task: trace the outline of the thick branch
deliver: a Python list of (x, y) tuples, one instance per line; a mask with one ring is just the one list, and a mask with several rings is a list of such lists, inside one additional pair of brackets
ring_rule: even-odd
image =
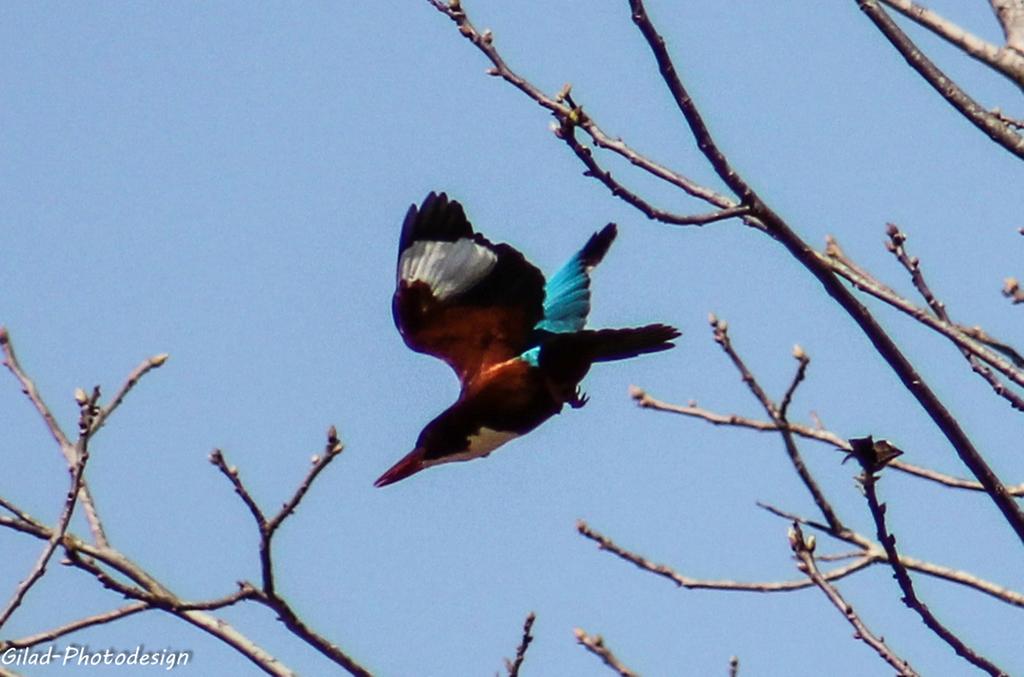
[(1017, 133), (992, 113), (979, 104), (933, 63), (897, 25), (879, 4), (877, 0), (856, 0), (861, 9), (918, 74), (963, 116), (996, 143), (1019, 158), (1024, 159), (1024, 136)]
[[(895, 343), (867, 310), (818, 257), (816, 253), (757, 194), (733, 168), (712, 137), (699, 111), (677, 75), (663, 39), (651, 23), (641, 0), (630, 0), (633, 20), (646, 39), (666, 84), (689, 126), (698, 146), (721, 179), (739, 196), (742, 204), (749, 205), (753, 214), (765, 227), (768, 233), (785, 246), (789, 252), (819, 280), (827, 292), (855, 321), (881, 356), (890, 366), (908, 391), (914, 396), (954, 447), (961, 459), (982, 484), (1020, 540), (1024, 543), (1024, 512), (1005, 491), (1002, 483), (964, 432), (956, 419), (941, 402)], [(889, 19), (873, 0), (862, 0), (862, 6), (870, 6)], [(1024, 138), (1016, 137), (1020, 145), (1021, 156), (1024, 157)]]
[(883, 3), (945, 40), (973, 58), (997, 71), (1020, 85), (1024, 86), (1024, 54), (1007, 48), (997, 46), (967, 31), (957, 24), (943, 17), (934, 11), (909, 0), (882, 0)]
[(1023, 55), (1024, 55), (1024, 0), (990, 0), (990, 4), (1003, 30), (1006, 41), (1008, 47)]

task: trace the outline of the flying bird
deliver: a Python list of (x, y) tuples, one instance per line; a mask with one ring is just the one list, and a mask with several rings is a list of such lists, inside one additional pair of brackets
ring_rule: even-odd
[(434, 465), (486, 456), (501, 445), (534, 429), (566, 406), (580, 408), (589, 400), (578, 386), (593, 363), (618, 360), (669, 349), (680, 332), (673, 327), (658, 323), (635, 328), (590, 330), (584, 328), (590, 308), (590, 273), (606, 254), (618, 230), (611, 222), (598, 232), (547, 282), (541, 272), (509, 244), (494, 244), (473, 229), (460, 204), (443, 194), (429, 193), (420, 206), (411, 205), (402, 226), (392, 310), (397, 328), (410, 349), (441, 358), (453, 368), (462, 384), (458, 400), (424, 427), (413, 450), (377, 479), (375, 486), (389, 485)]

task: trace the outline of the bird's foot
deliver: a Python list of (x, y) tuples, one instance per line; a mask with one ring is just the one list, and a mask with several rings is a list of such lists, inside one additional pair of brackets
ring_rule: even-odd
[(568, 401), (568, 403), (572, 408), (577, 409), (582, 408), (590, 400), (589, 396), (578, 387), (577, 386), (575, 393)]

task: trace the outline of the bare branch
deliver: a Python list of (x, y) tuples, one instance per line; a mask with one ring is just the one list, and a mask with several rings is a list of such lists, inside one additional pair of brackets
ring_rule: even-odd
[(922, 26), (978, 61), (992, 68), (1018, 84), (1024, 86), (1024, 54), (1004, 47), (999, 47), (967, 31), (957, 24), (943, 17), (934, 11), (909, 0), (881, 0), (884, 4)]
[(859, 639), (876, 651), (880, 657), (895, 669), (903, 677), (916, 677), (918, 674), (907, 661), (894, 653), (884, 641), (873, 634), (850, 604), (842, 596), (835, 587), (831, 585), (819, 571), (813, 557), (814, 542), (812, 537), (805, 539), (798, 523), (794, 522), (790, 534), (790, 543), (798, 562), (798, 567), (826, 596), (833, 605), (842, 612), (855, 631), (855, 638)]
[(16, 649), (30, 647), (46, 642), (50, 642), (61, 637), (92, 626), (106, 624), (151, 608), (147, 603), (137, 601), (119, 608), (85, 617), (55, 628), (18, 639), (12, 640), (0, 640), (0, 652), (12, 648)]
[[(869, 311), (842, 283), (827, 264), (819, 260), (817, 253), (802, 240), (779, 215), (774, 212), (733, 168), (711, 135), (697, 107), (680, 80), (666, 48), (664, 40), (651, 23), (641, 0), (629, 0), (633, 20), (646, 39), (664, 80), (685, 119), (698, 146), (722, 181), (739, 196), (741, 203), (750, 207), (753, 216), (764, 226), (764, 230), (787, 249), (824, 287), (826, 292), (850, 315), (893, 371), (951, 443), (958, 455), (984, 487), (1020, 540), (1024, 542), (1024, 510), (1004, 491), (1002, 483), (953, 416)], [(889, 19), (873, 0), (862, 0), (862, 5), (869, 5)], [(1024, 138), (1018, 138), (1024, 156)]]
[(802, 383), (806, 376), (806, 371), (810, 361), (809, 357), (799, 345), (795, 345), (793, 351), (793, 355), (799, 364), (796, 372), (780, 403), (778, 410), (778, 417), (784, 421), (787, 421), (787, 411), (797, 388)]
[(261, 567), (262, 584), (260, 590), (252, 590), (251, 598), (273, 610), (286, 628), (326, 657), (356, 676), (369, 676), (369, 672), (332, 642), (307, 626), (284, 598), (277, 592), (273, 569), (272, 544), (274, 535), (284, 520), (294, 512), (316, 478), (344, 449), (337, 435), (335, 427), (331, 426), (327, 433), (327, 441), (323, 454), (313, 457), (310, 469), (289, 500), (284, 503), (280, 511), (268, 520), (240, 478), (237, 468), (228, 465), (220, 451), (216, 449), (210, 456), (210, 461), (230, 482), (253, 516), (260, 533), (259, 555)]
[(34, 406), (59, 447), (71, 463), (70, 452), (72, 445), (39, 393), (34, 383), (23, 370), (16, 356), (8, 331), (5, 327), (0, 327), (0, 347), (4, 355), (4, 365), (15, 377), (21, 385), (22, 391)]
[(530, 612), (526, 617), (523, 626), (522, 633), (522, 637), (516, 652), (515, 658), (511, 660), (507, 659), (505, 661), (508, 677), (518, 677), (520, 669), (525, 658), (526, 652), (530, 644), (533, 640), (532, 627), (536, 619), (535, 612)]
[(125, 382), (108, 405), (101, 409), (93, 422), (90, 434), (95, 435), (111, 415), (121, 404), (127, 395), (148, 372), (163, 365), (169, 357), (165, 352), (158, 355), (151, 357), (144, 361), (131, 372)]
[[(676, 405), (658, 400), (642, 389), (636, 386), (630, 386), (630, 395), (640, 407), (668, 413), (672, 413), (700, 419), (717, 426), (729, 426), (754, 430), (760, 432), (777, 432), (779, 427), (775, 422), (759, 420), (735, 414), (722, 414), (705, 409), (692, 404), (686, 406)], [(980, 492), (984, 492), (984, 487), (978, 482), (955, 477), (903, 461), (897, 460), (890, 463), (890, 467), (905, 473), (950, 487)], [(785, 425), (794, 434), (831, 445), (842, 451), (847, 452), (851, 450), (848, 441), (836, 433), (822, 428), (787, 421)], [(1024, 483), (1014, 485), (1008, 485), (1004, 488), (1009, 495), (1017, 497), (1024, 496)]]
[[(714, 338), (740, 373), (743, 381), (759, 401), (774, 423), (783, 440), (790, 462), (828, 523), (836, 532), (846, 529), (834, 509), (805, 464), (783, 415), (760, 385), (757, 380), (733, 347), (728, 332), (727, 324), (712, 315), (710, 319)], [(788, 397), (792, 397), (792, 392), (803, 378), (808, 362), (802, 350), (798, 354), (803, 355), (796, 377), (787, 392)]]
[(91, 397), (87, 397), (83, 394), (78, 398), (81, 411), (79, 440), (76, 445), (76, 460), (71, 469), (70, 485), (57, 523), (32, 569), (24, 580), (19, 583), (10, 601), (0, 614), (0, 627), (1, 629), (21, 604), (26, 594), (45, 574), (48, 563), (67, 530), (80, 494), (86, 464), (89, 458), (88, 441), (92, 423), (96, 414), (99, 389), (95, 388)]
[[(581, 114), (581, 110), (571, 105), (566, 105), (557, 97), (548, 96), (510, 68), (495, 47), (493, 34), (489, 31), (479, 32), (470, 21), (461, 3), (445, 3), (440, 0), (428, 0), (432, 6), (455, 22), (461, 35), (478, 48), (493, 65), (488, 74), (501, 78), (521, 91), (537, 104), (551, 112), (557, 121), (555, 128), (559, 131), (567, 124), (581, 128), (590, 136), (595, 146), (616, 153), (644, 171), (723, 211), (738, 208), (737, 202), (678, 173), (642, 155), (618, 138), (611, 137), (600, 128), (594, 120)], [(630, 203), (648, 214), (669, 214), (650, 207), (650, 212), (643, 209), (640, 203)], [(631, 194), (623, 188), (615, 195), (624, 199)], [(560, 135), (568, 144), (571, 134)], [(755, 219), (747, 219), (749, 225), (757, 226)]]
[(902, 601), (910, 608), (918, 613), (927, 627), (953, 648), (955, 652), (976, 667), (995, 677), (1009, 675), (969, 647), (937, 619), (927, 606), (918, 598), (908, 571), (902, 563), (895, 544), (896, 540), (889, 532), (885, 520), (886, 506), (879, 502), (876, 491), (877, 469), (860, 454), (854, 454), (864, 469), (863, 474), (858, 478), (863, 488), (871, 514), (876, 526), (878, 540), (885, 550), (889, 564), (903, 594)]
[[(1024, 594), (979, 578), (969, 573), (903, 555), (900, 560), (909, 569), (940, 579), (974, 589), (1013, 606), (1024, 608)], [(836, 533), (826, 525), (758, 501), (757, 505), (770, 513), (788, 521), (811, 527), (820, 532), (837, 539), (857, 546), (875, 562), (887, 561), (887, 556), (883, 548), (866, 537), (852, 530)]]
[[(47, 428), (57, 443), (70, 471), (74, 472), (77, 459), (74, 447), (43, 400), (34, 383), (25, 372), (17, 359), (9, 333), (5, 327), (0, 326), (0, 348), (4, 355), (4, 364), (20, 383), (23, 392), (29, 399), (42, 419)], [(87, 483), (83, 478), (80, 488), (80, 495), (77, 500), (81, 503), (95, 541), (101, 545), (109, 545)]]
[(575, 628), (574, 633), (578, 643), (588, 650), (591, 653), (601, 659), (603, 663), (617, 673), (621, 677), (638, 677), (638, 675), (623, 664), (605, 644), (603, 638), (599, 635), (593, 636), (588, 634), (580, 628)]
[(858, 5), (913, 69), (963, 116), (996, 143), (1019, 158), (1024, 159), (1024, 138), (979, 104), (933, 63), (897, 25), (876, 0), (857, 0)]
[(1007, 45), (1011, 49), (1024, 55), (1024, 0), (990, 0), (990, 4), (1003, 30)]
[[(577, 531), (582, 535), (597, 544), (600, 549), (607, 551), (645, 571), (658, 575), (671, 581), (679, 587), (690, 589), (703, 589), (765, 593), (786, 592), (810, 587), (811, 583), (806, 579), (791, 581), (753, 582), (742, 582), (727, 580), (711, 580), (691, 578), (683, 575), (666, 565), (653, 563), (644, 557), (623, 548), (604, 535), (594, 530), (584, 520), (578, 520)], [(826, 580), (837, 580), (865, 568), (874, 562), (874, 555), (861, 551), (859, 559), (845, 566), (834, 570), (825, 575)]]
[[(909, 273), (914, 286), (939, 320), (950, 326), (955, 326), (943, 303), (937, 299), (927, 283), (920, 268), (919, 258), (909, 256), (905, 248), (906, 236), (896, 225), (890, 223), (887, 227), (888, 242), (886, 247)], [(1024, 398), (1011, 390), (982, 363), (972, 350), (966, 347), (959, 348), (971, 366), (973, 371), (983, 377), (996, 394), (1004, 398), (1017, 410), (1024, 411)]]
[[(576, 123), (567, 121), (557, 131), (557, 136), (565, 141), (570, 148), (587, 168), (585, 175), (597, 179), (609, 189), (612, 195), (621, 199), (643, 213), (650, 219), (673, 225), (693, 225), (700, 226), (714, 222), (742, 216), (749, 213), (749, 209), (743, 206), (727, 207), (714, 212), (698, 215), (681, 215), (656, 208), (638, 195), (626, 188), (598, 164), (591, 150), (580, 143), (575, 137)], [(577, 118), (584, 119), (582, 109), (574, 108)]]

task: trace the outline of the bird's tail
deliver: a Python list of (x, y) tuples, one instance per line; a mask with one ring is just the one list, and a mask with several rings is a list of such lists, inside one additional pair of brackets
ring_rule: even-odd
[(595, 362), (621, 360), (648, 353), (663, 351), (674, 347), (672, 340), (681, 335), (676, 328), (662, 324), (652, 324), (641, 327), (620, 329), (605, 329), (579, 332), (577, 336), (585, 350), (591, 355), (591, 359)]
[(552, 334), (547, 337), (540, 350), (538, 364), (549, 376), (559, 381), (577, 383), (585, 376), (592, 363), (625, 359), (643, 354), (662, 351), (674, 347), (672, 340), (681, 334), (673, 327), (661, 324), (652, 324), (642, 327), (618, 329), (584, 330), (571, 333)]

